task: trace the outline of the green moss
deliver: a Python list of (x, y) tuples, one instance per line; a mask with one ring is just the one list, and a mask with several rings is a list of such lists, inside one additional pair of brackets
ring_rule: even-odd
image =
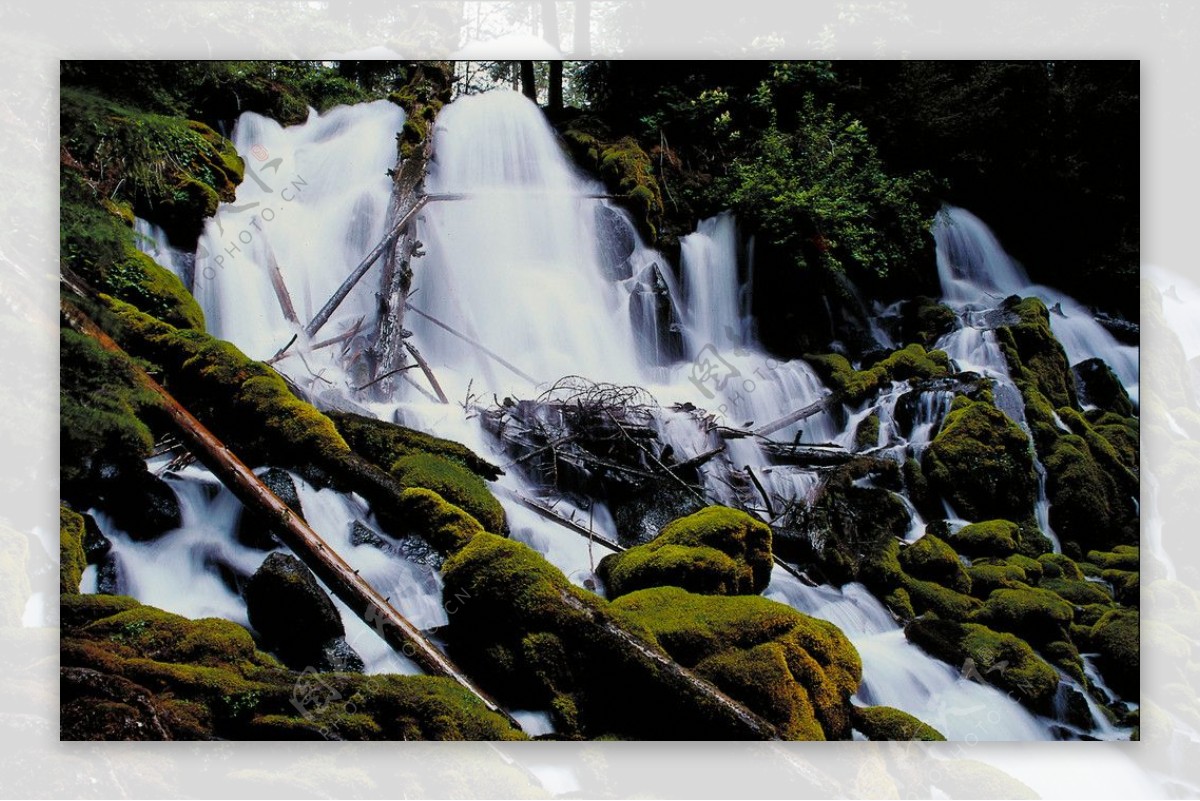
[(381, 420), (367, 417), (348, 412), (332, 411), (327, 414), (351, 448), (373, 463), (385, 467), (391, 465), (401, 456), (423, 453), (435, 454), (460, 463), (484, 479), (494, 480), (504, 473), (499, 468), (483, 459), (464, 445)]
[(996, 629), (1013, 633), (1032, 643), (1044, 643), (1063, 639), (1063, 633), (1073, 620), (1073, 607), (1050, 590), (1038, 588), (1019, 588), (1015, 589), (999, 589), (992, 592), (982, 607), (972, 616), (972, 620)]
[(670, 585), (705, 594), (757, 594), (764, 590), (769, 581), (772, 567), (772, 533), (768, 526), (744, 512), (720, 506), (711, 506), (670, 523), (650, 542), (604, 558), (598, 568), (598, 574), (604, 582), (610, 598), (648, 587)]
[(804, 357), (824, 380), (850, 404), (857, 405), (872, 397), (882, 388), (891, 382), (916, 378), (927, 379), (948, 376), (948, 358), (943, 351), (927, 351), (920, 345), (915, 343), (889, 355), (871, 367), (863, 370), (855, 370), (844, 356), (835, 353), (822, 355), (809, 354)]
[(1132, 545), (1118, 545), (1110, 551), (1098, 551), (1094, 550), (1087, 553), (1087, 560), (1103, 569), (1111, 569), (1129, 571), (1137, 571), (1140, 566), (1140, 551), (1138, 546)]
[(1013, 554), (1017, 549), (1020, 538), (1020, 527), (1015, 523), (1005, 520), (990, 520), (968, 525), (950, 535), (950, 543), (958, 550), (970, 556), (992, 556), (1003, 557)]
[(1016, 566), (1008, 564), (981, 564), (977, 562), (967, 569), (972, 581), (972, 592), (975, 597), (987, 598), (993, 590), (1004, 588), (1017, 589), (1028, 586), (1028, 581), (1025, 571)]
[[(911, 525), (908, 509), (896, 494), (880, 487), (858, 486), (857, 480), (861, 477), (852, 463), (833, 472), (820, 489), (812, 504), (801, 510), (795, 519), (795, 528), (802, 537), (798, 548), (794, 538), (778, 537), (774, 546), (784, 556), (799, 562), (815, 562), (830, 580), (838, 584), (857, 580), (865, 565), (892, 541), (905, 535)], [(887, 480), (878, 473), (872, 477), (882, 483)], [(885, 462), (894, 470), (895, 462)]]
[(129, 352), (159, 364), (166, 373), (168, 389), (245, 461), (286, 466), (304, 466), (350, 454), (350, 449), (329, 418), (292, 394), (282, 376), (265, 364), (249, 359), (231, 343), (194, 331), (181, 331), (115, 299), (109, 301), (117, 330), (113, 334)]
[(84, 626), (82, 631), (96, 638), (107, 638), (130, 647), (140, 656), (157, 662), (184, 663), (199, 667), (234, 667), (250, 665), (275, 668), (278, 663), (256, 651), (253, 639), (245, 628), (226, 620), (215, 618), (192, 620), (148, 606), (140, 606), (122, 611)]
[(1031, 517), (1036, 491), (1036, 481), (1028, 440), (1020, 427), (991, 404), (959, 396), (924, 455), (923, 466), (932, 489), (949, 499), (959, 513), (973, 520), (1003, 519), (1024, 520)]
[(882, 706), (855, 707), (853, 711), (854, 727), (864, 734), (870, 741), (945, 741), (945, 737), (935, 729), (911, 715), (895, 708)]
[(1065, 579), (1073, 581), (1084, 580), (1084, 575), (1078, 564), (1067, 556), (1060, 553), (1046, 553), (1038, 557), (1038, 561), (1042, 566), (1043, 575), (1049, 579)]
[(1016, 554), (1007, 557), (1004, 561), (1021, 569), (1025, 572), (1027, 579), (1029, 583), (1036, 583), (1042, 577), (1044, 570), (1044, 564), (1036, 559), (1020, 554)]
[(65, 595), (78, 594), (83, 572), (86, 566), (86, 558), (83, 547), (84, 523), (83, 517), (64, 505), (60, 505), (60, 594)]
[(128, 201), (138, 215), (164, 227), (178, 245), (193, 244), (201, 231), (204, 218), (214, 214), (220, 201), (233, 201), (236, 186), (243, 178), (245, 166), (230, 142), (203, 123), (138, 111), (72, 87), (64, 87), (61, 99), (60, 143), (73, 168), (81, 171), (100, 190), (97, 195)]
[(910, 576), (901, 566), (900, 557), (901, 548), (899, 542), (892, 540), (883, 545), (864, 565), (860, 574), (862, 581), (879, 595), (886, 596), (903, 590), (910, 604), (910, 608), (918, 614), (931, 613), (941, 618), (955, 620), (962, 619), (980, 607), (981, 601), (935, 582)]
[(489, 711), (481, 701), (452, 679), (438, 677), (378, 675), (365, 677), (355, 683), (356, 691), (347, 695), (348, 701), (361, 710), (369, 710), (371, 715), (381, 726), (384, 736), (391, 740), (510, 740), (525, 739), (523, 735), (506, 724), (501, 717)]
[(1057, 672), (1036, 654), (1026, 642), (1010, 633), (993, 630), (985, 626), (971, 623), (962, 624), (950, 621), (921, 619), (909, 623), (905, 630), (908, 639), (939, 659), (962, 668), (971, 677), (997, 686), (1013, 694), (1015, 699), (1034, 710), (1046, 714), (1051, 714), (1059, 680)]
[(597, 173), (612, 194), (622, 196), (643, 234), (651, 242), (656, 241), (664, 212), (662, 192), (656, 176), (652, 159), (631, 136), (612, 141), (601, 135), (599, 129), (588, 130), (592, 120), (581, 119), (563, 132), (564, 141), (572, 157), (584, 168)]
[(1130, 606), (1138, 606), (1140, 602), (1140, 572), (1110, 569), (1101, 572), (1101, 578), (1112, 585), (1115, 601)]
[(695, 671), (776, 725), (787, 739), (840, 739), (849, 735), (848, 699), (861, 682), (861, 661), (853, 647), (836, 626), (758, 596), (701, 596), (670, 586), (638, 591), (614, 601), (611, 608), (648, 630), (659, 645), (676, 660)]
[(855, 432), (855, 451), (861, 451), (876, 447), (879, 439), (880, 422), (878, 414), (873, 412), (861, 421), (858, 425)]
[(403, 491), (400, 498), (401, 502), (400, 516), (409, 529), (421, 535), (440, 552), (446, 554), (457, 552), (475, 536), (483, 532), (483, 526), (473, 517), (458, 507), (448, 502), (435, 491), (423, 488), (411, 488)]
[(1041, 650), (1044, 657), (1052, 664), (1057, 666), (1085, 687), (1087, 682), (1082, 659), (1079, 651), (1071, 641), (1061, 640), (1044, 645)]
[(1077, 405), (1074, 377), (1063, 348), (1052, 332), (1048, 309), (1040, 299), (1031, 297), (1023, 299), (1012, 298), (1005, 302), (1004, 308), (1018, 317), (1018, 323), (997, 329), (997, 338), (1006, 357), (1013, 375), (1030, 381), (1057, 407)]
[(77, 629), (86, 624), (138, 607), (140, 603), (131, 597), (99, 594), (76, 594), (64, 594), (60, 599), (60, 612), (61, 624), (64, 629)]
[(907, 574), (916, 578), (931, 581), (960, 593), (969, 593), (971, 589), (971, 580), (957, 554), (948, 544), (931, 533), (927, 533), (917, 541), (901, 549), (899, 555), (900, 565)]
[(1043, 579), (1038, 586), (1043, 589), (1049, 590), (1075, 605), (1084, 605), (1096, 603), (1112, 603), (1112, 595), (1104, 586), (1097, 583), (1085, 580), (1074, 580), (1060, 578), (1056, 579)]
[(102, 455), (112, 462), (128, 464), (140, 461), (150, 454), (155, 438), (143, 418), (159, 407), (159, 399), (135, 378), (135, 366), (128, 358), (105, 351), (94, 339), (64, 328), (60, 330), (60, 439), (61, 477), (64, 495), (69, 497), (92, 478), (93, 469)]
[(444, 457), (429, 453), (414, 453), (397, 458), (391, 465), (390, 472), (405, 489), (423, 488), (435, 491), (447, 501), (460, 507), (478, 520), (488, 531), (502, 532), (506, 530), (505, 514), (502, 506), (490, 492), (482, 479), (460, 464)]
[(1079, 382), (1080, 398), (1102, 410), (1124, 417), (1131, 417), (1135, 411), (1134, 406), (1128, 394), (1110, 367), (1101, 359), (1093, 357), (1073, 367), (1073, 372)]
[(1114, 609), (1107, 611), (1090, 629), (1090, 645), (1100, 653), (1097, 664), (1108, 685), (1124, 699), (1137, 701), (1140, 682), (1139, 676), (1140, 666), (1139, 613), (1135, 610)]

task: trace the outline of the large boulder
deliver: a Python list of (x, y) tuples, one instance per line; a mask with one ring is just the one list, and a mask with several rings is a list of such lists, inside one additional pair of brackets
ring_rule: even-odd
[(1092, 358), (1073, 366), (1072, 371), (1077, 383), (1081, 403), (1095, 406), (1102, 410), (1112, 412), (1125, 418), (1134, 415), (1135, 408), (1127, 392), (1107, 363), (1098, 358)]
[(671, 585), (704, 594), (758, 594), (767, 587), (773, 563), (771, 546), (773, 533), (767, 525), (744, 512), (726, 507), (713, 506), (669, 523), (652, 542), (605, 557), (598, 566), (598, 574), (604, 582), (610, 598), (649, 587)]
[(244, 593), (250, 622), (261, 637), (265, 646), (278, 655), (284, 663), (296, 669), (311, 668), (340, 670), (362, 670), (361, 660), (337, 641), (345, 636), (343, 623), (336, 607), (306, 566), (296, 557), (282, 553), (272, 553), (263, 563), (247, 583)]

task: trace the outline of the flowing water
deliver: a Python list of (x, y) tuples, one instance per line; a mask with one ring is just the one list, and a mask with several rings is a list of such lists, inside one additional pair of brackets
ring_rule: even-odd
[[(314, 349), (301, 338), (275, 366), (321, 402), (352, 403), (378, 416), (462, 442), (500, 465), (509, 459), (482, 426), (475, 407), (508, 397), (530, 400), (563, 376), (578, 375), (597, 383), (640, 386), (653, 397), (652, 425), (677, 454), (699, 454), (720, 444), (716, 434), (698, 425), (693, 409), (707, 410), (721, 426), (758, 428), (831, 394), (805, 362), (774, 360), (756, 341), (748, 310), (753, 266), (731, 213), (704, 220), (682, 243), (678, 276), (660, 253), (643, 246), (628, 215), (603, 197), (604, 188), (574, 169), (539, 109), (516, 93), (498, 91), (457, 99), (439, 114), (426, 190), (435, 198), (422, 211), (415, 230), (424, 255), (414, 260), (413, 307), (404, 321), (452, 403), (437, 404), (419, 378), (398, 383), (394, 397), (381, 401), (356, 390), (347, 367), (375, 325), (378, 266), (358, 286), (316, 339), (357, 329), (363, 333), (336, 347)], [(213, 333), (264, 359), (285, 346), (386, 230), (395, 139), (404, 115), (390, 103), (375, 103), (330, 111), (287, 129), (249, 112), (239, 119), (233, 139), (252, 173), (204, 233), (196, 257), (171, 252), (152, 229), (141, 240), (193, 287)], [(1048, 739), (1052, 722), (1034, 716), (993, 686), (973, 681), (909, 643), (887, 610), (861, 585), (810, 587), (777, 568), (766, 595), (841, 626), (863, 656), (864, 680), (856, 701), (901, 707), (957, 739)], [(120, 564), (121, 591), (189, 616), (214, 615), (248, 623), (236, 589), (266, 556), (235, 539), (240, 505), (197, 467), (170, 479), (184, 509), (184, 526), (153, 543), (135, 543), (100, 517)], [(1011, 388), (1005, 364), (979, 313), (1008, 294), (1034, 289), (978, 220), (961, 210), (949, 210), (938, 230), (938, 264), (946, 298), (965, 323), (939, 343), (965, 369), (976, 370)], [(438, 572), (400, 550), (351, 541), (354, 521), (375, 527), (362, 500), (311, 487), (295, 478), (306, 517), (328, 541), (421, 628), (445, 623)], [(950, 406), (951, 390), (920, 391), (907, 424), (897, 423), (896, 406), (913, 387), (901, 382), (862, 408), (845, 409), (846, 425), (828, 411), (771, 431), (775, 442), (850, 445), (856, 423), (874, 411), (882, 421), (876, 448), (893, 458), (920, 457)], [(701, 468), (707, 499), (766, 512), (754, 490), (730, 476), (755, 477), (775, 502), (807, 502), (820, 482), (816, 472), (774, 464), (754, 436), (727, 440), (725, 453)], [(499, 481), (513, 537), (534, 547), (578, 584), (595, 587), (594, 565), (611, 550), (542, 518), (511, 498), (536, 492), (515, 467)], [(1061, 297), (1071, 359), (1128, 356), (1085, 325), (1076, 308)], [(386, 648), (342, 609), (349, 639), (373, 670), (414, 670), (391, 660)], [(618, 537), (602, 498), (585, 507), (557, 501), (556, 511), (606, 539)], [(540, 732), (550, 726), (542, 710), (524, 710), (521, 719)], [(1024, 422), (1015, 388), (1002, 397), (1002, 408)], [(446, 326), (485, 346), (516, 370), (445, 330)], [(909, 540), (921, 537), (925, 522), (913, 511)], [(299, 322), (289, 320), (278, 284), (283, 284)], [(670, 326), (682, 344), (672, 353)], [(1124, 381), (1127, 365), (1110, 362)]]

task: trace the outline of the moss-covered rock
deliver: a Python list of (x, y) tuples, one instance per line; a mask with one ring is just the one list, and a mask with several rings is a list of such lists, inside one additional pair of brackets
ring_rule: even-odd
[(423, 488), (405, 489), (401, 495), (401, 516), (410, 533), (419, 534), (441, 553), (450, 554), (458, 551), (484, 530), (478, 520), (460, 508), (448, 502), (435, 491)]
[(906, 573), (916, 578), (931, 581), (961, 593), (969, 593), (971, 589), (971, 580), (956, 552), (945, 542), (931, 533), (927, 533), (917, 541), (901, 549), (899, 555), (900, 564)]
[(777, 726), (787, 739), (841, 739), (849, 736), (849, 696), (856, 691), (862, 675), (858, 654), (839, 629), (829, 623), (800, 613), (785, 605), (756, 596), (724, 597), (700, 596), (671, 586), (639, 591), (616, 600), (612, 606), (621, 616), (647, 629), (658, 644), (677, 661), (709, 680)]
[(1005, 519), (1024, 520), (1031, 518), (1036, 494), (1036, 481), (1028, 439), (1020, 427), (990, 403), (959, 396), (924, 455), (923, 467), (932, 489), (949, 499), (959, 513), (973, 520)]
[(1140, 605), (1140, 573), (1136, 571), (1109, 569), (1102, 571), (1101, 578), (1112, 586), (1114, 599), (1119, 603), (1135, 607)]
[(854, 450), (859, 451), (868, 450), (877, 446), (879, 438), (880, 423), (878, 414), (873, 412), (861, 421), (855, 430)]
[(1135, 701), (1139, 698), (1140, 674), (1139, 614), (1136, 610), (1110, 609), (1091, 627), (1088, 637), (1090, 647), (1099, 652), (1097, 665), (1107, 684), (1124, 699)]
[(945, 737), (937, 730), (913, 716), (895, 708), (883, 706), (853, 707), (854, 728), (861, 732), (871, 741), (945, 741)]
[(1062, 578), (1044, 579), (1037, 585), (1041, 588), (1053, 592), (1072, 604), (1079, 606), (1100, 603), (1111, 603), (1113, 599), (1113, 593), (1103, 585), (1089, 580), (1074, 580)]
[(333, 411), (326, 413), (351, 448), (367, 459), (383, 467), (391, 466), (399, 457), (420, 454), (434, 454), (460, 463), (484, 479), (494, 480), (504, 473), (498, 467), (481, 458), (470, 449), (456, 442), (427, 434), (392, 423), (348, 412)]
[(83, 547), (84, 523), (82, 516), (65, 506), (60, 504), (60, 594), (78, 594), (83, 572), (86, 566), (86, 558)]
[(423, 488), (436, 492), (449, 502), (461, 508), (477, 519), (488, 530), (501, 533), (507, 529), (504, 510), (480, 477), (459, 463), (432, 453), (413, 453), (398, 458), (390, 465), (390, 471), (404, 489)]
[(949, 540), (950, 544), (959, 551), (973, 557), (987, 556), (1006, 557), (1016, 552), (1021, 538), (1019, 525), (1008, 520), (990, 520), (968, 525), (951, 534)]
[(656, 242), (664, 211), (662, 193), (651, 158), (635, 139), (628, 137), (611, 140), (602, 126), (587, 118), (580, 118), (561, 133), (569, 151), (577, 163), (598, 175), (611, 193), (622, 196), (623, 203), (633, 215), (643, 236), (651, 242)]
[(1057, 672), (1036, 654), (1029, 644), (1013, 634), (994, 630), (982, 625), (941, 620), (921, 619), (909, 623), (904, 630), (907, 638), (934, 656), (962, 669), (968, 676), (997, 686), (1013, 694), (1014, 698), (1030, 708), (1044, 714), (1051, 714), (1059, 681)]
[(116, 738), (121, 739), (520, 739), (522, 735), (453, 680), (421, 676), (363, 676), (359, 674), (320, 674), (285, 670), (270, 656), (256, 649), (248, 631), (230, 622), (216, 619), (191, 620), (120, 597), (75, 595), (63, 598), (62, 664), (65, 671), (62, 739)]
[(1059, 437), (1044, 462), (1048, 472), (1047, 492), (1051, 501), (1050, 522), (1063, 539), (1079, 543), (1081, 547), (1110, 547), (1118, 543), (1136, 542), (1136, 517), (1132, 505), (1124, 493), (1097, 463), (1087, 442), (1080, 436), (1071, 434)]
[(1002, 307), (1005, 311), (1015, 314), (1019, 320), (1016, 324), (997, 328), (997, 337), (1013, 375), (1029, 380), (1057, 407), (1073, 407), (1077, 405), (1075, 382), (1065, 352), (1051, 330), (1049, 312), (1041, 299), (1031, 297), (1022, 299), (1014, 296), (1006, 299)]
[(900, 564), (901, 544), (893, 539), (870, 556), (860, 572), (860, 579), (878, 595), (886, 599), (894, 597), (901, 602), (899, 606), (892, 606), (893, 611), (908, 618), (915, 614), (932, 613), (941, 619), (962, 620), (981, 606), (979, 600), (933, 581), (920, 579), (909, 575)]
[(1123, 417), (1131, 417), (1134, 413), (1134, 406), (1128, 394), (1109, 366), (1102, 359), (1092, 358), (1075, 365), (1072, 369), (1076, 381), (1081, 403), (1095, 406), (1105, 411), (1112, 412)]
[(771, 547), (772, 533), (768, 526), (744, 512), (726, 507), (713, 506), (667, 524), (652, 542), (605, 557), (598, 566), (598, 574), (604, 582), (610, 599), (647, 587), (669, 585), (704, 594), (757, 594), (766, 589), (773, 564)]
[(1140, 566), (1140, 548), (1135, 545), (1118, 545), (1110, 551), (1089, 551), (1086, 556), (1087, 561), (1105, 570), (1110, 569), (1129, 571), (1138, 571)]
[(958, 327), (959, 321), (957, 313), (948, 306), (926, 296), (919, 296), (902, 305), (901, 330), (905, 342), (916, 342), (927, 348), (933, 346), (942, 336)]
[(1035, 645), (1064, 639), (1066, 630), (1073, 621), (1073, 606), (1047, 589), (1027, 587), (1014, 589), (1000, 589), (993, 591), (984, 604), (972, 617), (972, 621), (982, 623), (992, 628), (1013, 633)]
[(1028, 578), (1024, 570), (1017, 566), (1006, 563), (1000, 563), (984, 564), (977, 561), (966, 569), (972, 581), (972, 595), (977, 598), (986, 599), (992, 591), (1002, 588), (1017, 589), (1028, 586)]
[(855, 370), (844, 356), (834, 353), (821, 355), (811, 354), (805, 356), (805, 360), (818, 372), (828, 385), (841, 395), (847, 403), (856, 405), (872, 397), (891, 382), (917, 378), (926, 379), (943, 377), (949, 374), (949, 360), (944, 352), (936, 350), (927, 352), (923, 346), (914, 343), (903, 349), (895, 351), (872, 366), (862, 370)]

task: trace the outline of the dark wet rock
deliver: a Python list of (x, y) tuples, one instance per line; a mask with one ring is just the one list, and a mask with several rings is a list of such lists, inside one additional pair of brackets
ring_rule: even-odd
[(247, 584), (244, 593), (250, 622), (261, 636), (265, 646), (277, 654), (288, 665), (297, 669), (314, 666), (321, 661), (325, 646), (330, 639), (344, 636), (345, 631), (337, 608), (309, 570), (299, 559), (288, 554), (273, 553), (266, 559)]
[(60, 726), (60, 739), (68, 741), (95, 740), (159, 741), (173, 739), (168, 728), (163, 721), (164, 713), (159, 701), (149, 690), (129, 680), (84, 667), (63, 667), (60, 672), (61, 709)]
[[(276, 529), (261, 516), (247, 509), (243, 511), (238, 523), (237, 537), (240, 542), (248, 546), (262, 550), (272, 550), (280, 546), (280, 541)], [(272, 467), (259, 476), (260, 480), (294, 512), (303, 518), (303, 511), (296, 486), (291, 474), (284, 470)]]
[(104, 561), (104, 557), (110, 552), (112, 545), (110, 540), (103, 534), (95, 520), (90, 514), (83, 513), (82, 517), (84, 522), (83, 546), (87, 564), (100, 564)]
[(606, 277), (611, 280), (618, 281), (630, 278), (632, 274), (632, 268), (628, 258), (633, 254), (636, 243), (635, 234), (631, 225), (620, 212), (604, 204), (596, 204), (595, 218), (600, 265)]
[(129, 534), (132, 539), (143, 541), (156, 539), (165, 533), (180, 526), (182, 522), (179, 504), (175, 494), (167, 481), (150, 473), (141, 461), (127, 464), (107, 463), (98, 467), (95, 477), (100, 500), (98, 505), (109, 514), (117, 528)]
[(1113, 412), (1126, 418), (1134, 414), (1134, 406), (1128, 394), (1108, 365), (1102, 359), (1094, 358), (1080, 363), (1072, 368), (1076, 381), (1081, 403), (1093, 405), (1103, 410)]

